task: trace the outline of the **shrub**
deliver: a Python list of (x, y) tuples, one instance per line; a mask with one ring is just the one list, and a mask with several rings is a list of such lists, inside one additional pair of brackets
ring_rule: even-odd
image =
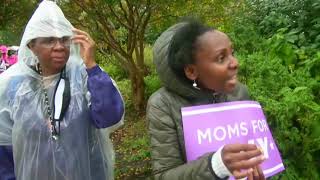
[(131, 88), (131, 84), (130, 80), (126, 79), (122, 79), (124, 80), (117, 81), (117, 84), (123, 98), (124, 99), (126, 112), (129, 111), (131, 112), (133, 108), (132, 95)]
[(313, 95), (313, 89), (319, 86), (318, 82), (312, 78), (309, 72), (304, 67), (300, 67), (293, 70), (287, 65), (280, 63), (283, 61), (277, 55), (270, 52), (258, 52), (251, 55), (238, 55), (241, 62), (241, 73), (242, 79), (248, 86), (252, 98), (260, 102), (264, 108), (268, 121), (274, 137), (277, 142), (283, 158), (286, 167), (286, 171), (272, 179), (320, 179), (320, 174), (319, 161), (320, 143), (319, 124), (320, 106), (317, 102), (317, 97)]
[(146, 86), (145, 91), (146, 100), (148, 100), (148, 99), (152, 94), (153, 93), (161, 87), (161, 82), (157, 74), (153, 73), (150, 75), (145, 77), (144, 80)]
[(320, 9), (320, 2), (317, 0), (279, 0), (275, 1), (253, 0), (247, 0), (247, 9), (248, 13), (246, 17), (252, 20), (252, 21), (259, 29), (262, 35), (269, 37), (275, 34), (279, 29), (286, 28), (288, 33), (293, 33), (298, 35), (296, 40), (300, 42), (300, 46), (310, 44), (315, 48), (320, 47), (320, 37), (319, 33), (320, 29), (320, 18), (318, 14)]
[(96, 56), (97, 61), (102, 68), (115, 80), (118, 81), (124, 79), (128, 77), (128, 73), (122, 68), (121, 67), (120, 63), (117, 60), (113, 55), (107, 55), (99, 53), (97, 53)]

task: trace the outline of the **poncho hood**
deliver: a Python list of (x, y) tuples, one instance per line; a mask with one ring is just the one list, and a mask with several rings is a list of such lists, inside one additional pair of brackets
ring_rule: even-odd
[[(71, 23), (66, 19), (63, 13), (56, 3), (52, 1), (45, 0), (40, 3), (38, 8), (36, 10), (27, 24), (23, 35), (18, 53), (18, 60), (23, 61), (26, 65), (30, 66), (34, 66), (38, 62), (37, 58), (27, 46), (29, 42), (33, 39), (40, 37), (57, 37), (59, 38), (65, 36), (74, 36), (72, 31), (73, 27)], [(70, 57), (77, 55), (76, 50), (76, 45), (71, 45), (70, 53)]]

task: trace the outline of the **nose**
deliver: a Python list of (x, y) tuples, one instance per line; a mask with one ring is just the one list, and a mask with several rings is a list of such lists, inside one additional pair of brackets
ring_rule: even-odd
[(229, 64), (229, 68), (233, 69), (237, 69), (239, 65), (237, 58), (232, 55), (231, 58), (231, 60)]

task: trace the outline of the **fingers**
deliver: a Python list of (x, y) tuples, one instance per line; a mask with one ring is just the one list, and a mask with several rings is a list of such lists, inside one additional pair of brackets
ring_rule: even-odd
[(259, 180), (265, 180), (265, 178), (262, 168), (260, 166), (256, 166), (258, 167), (256, 168), (260, 178)]
[(88, 43), (94, 45), (94, 41), (89, 37), (82, 35), (75, 35), (72, 39), (73, 42), (76, 43), (80, 43), (80, 44), (84, 43)]
[(247, 178), (256, 180), (260, 180), (264, 179), (264, 176), (262, 171), (260, 167), (258, 166), (266, 159), (263, 155), (263, 150), (255, 145), (253, 144), (228, 144), (230, 145), (225, 145), (223, 149), (222, 150), (222, 159), (227, 168), (231, 171), (233, 175), (236, 179), (243, 178), (247, 177)]
[(235, 153), (229, 153), (229, 154), (225, 156), (224, 161), (226, 162), (239, 161), (244, 160), (248, 160), (255, 157), (263, 155), (263, 152), (259, 149), (254, 149), (256, 150), (244, 151), (243, 151)]
[(250, 177), (248, 176), (252, 175), (253, 169), (251, 168), (247, 170), (240, 170), (242, 171), (238, 170), (234, 170), (232, 173), (236, 180), (237, 179), (241, 179), (246, 177)]
[(265, 180), (265, 177), (262, 170), (260, 166), (255, 166), (257, 167), (254, 167), (252, 172), (248, 174), (247, 178), (249, 179), (247, 180)]
[(247, 169), (258, 165), (263, 162), (265, 158), (261, 149), (262, 148), (257, 148), (257, 146), (252, 144), (231, 144), (229, 145), (225, 145), (223, 149), (222, 150), (222, 159), (228, 168), (232, 170), (237, 169)]
[(236, 161), (229, 164), (229, 168), (232, 169), (247, 169), (258, 165), (262, 163), (265, 159), (265, 157), (263, 156), (256, 156), (258, 157), (254, 157), (248, 160), (246, 160)]
[(249, 173), (248, 177), (247, 175), (248, 180), (254, 180), (253, 177), (253, 173), (251, 173), (253, 172)]
[(87, 40), (87, 38), (90, 38), (88, 36), (84, 35), (75, 35), (71, 38), (74, 39), (78, 39)]
[(77, 34), (87, 36), (88, 36), (90, 35), (86, 32), (79, 29), (73, 28), (75, 29), (71, 30)]
[(73, 29), (73, 31), (75, 34), (72, 38), (73, 42), (76, 43), (85, 43), (87, 42), (93, 45), (95, 44), (95, 43), (88, 33), (87, 33), (84, 31), (77, 29)]
[(257, 167), (254, 167), (253, 170), (253, 174), (252, 172), (254, 180), (260, 180), (260, 174), (258, 172)]
[(256, 145), (252, 144), (227, 144), (229, 145), (225, 145), (223, 149), (226, 152), (232, 152), (234, 153), (242, 151), (247, 151), (254, 150), (258, 149)]
[(243, 171), (235, 170), (233, 172), (233, 176), (234, 174), (235, 179), (242, 179), (247, 178), (247, 180), (265, 180), (265, 177), (262, 170), (260, 166), (255, 166), (254, 168), (250, 168), (250, 169), (246, 171), (242, 170)]

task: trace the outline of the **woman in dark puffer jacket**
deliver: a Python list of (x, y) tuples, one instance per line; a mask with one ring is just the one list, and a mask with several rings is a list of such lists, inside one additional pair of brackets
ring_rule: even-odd
[(231, 42), (226, 34), (195, 21), (185, 21), (172, 26), (159, 37), (154, 46), (154, 61), (156, 68), (164, 87), (160, 89), (151, 96), (148, 102), (147, 113), (147, 119), (149, 123), (149, 130), (151, 138), (153, 168), (156, 179), (173, 180), (204, 180), (225, 179), (233, 175), (236, 179), (248, 177), (250, 179), (265, 179), (262, 171), (260, 165), (265, 159), (262, 152), (256, 145), (244, 144), (228, 144), (222, 147), (216, 152), (206, 154), (194, 161), (187, 162), (184, 144), (183, 130), (181, 116), (181, 107), (240, 100), (249, 100), (249, 95), (245, 86), (237, 81), (238, 61), (234, 56)]

